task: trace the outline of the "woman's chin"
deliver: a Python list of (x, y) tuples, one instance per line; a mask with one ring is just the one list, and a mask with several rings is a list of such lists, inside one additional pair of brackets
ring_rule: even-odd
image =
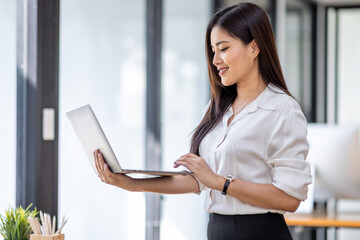
[(226, 80), (227, 79), (221, 79), (221, 82), (223, 86), (227, 87), (232, 85), (235, 84), (231, 82)]

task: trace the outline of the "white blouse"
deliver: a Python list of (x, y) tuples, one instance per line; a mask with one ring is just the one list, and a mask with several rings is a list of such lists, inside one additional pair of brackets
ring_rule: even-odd
[[(263, 92), (234, 118), (228, 127), (227, 124), (228, 120), (233, 114), (231, 105), (227, 110), (221, 122), (205, 136), (200, 145), (199, 152), (201, 157), (204, 158), (214, 172), (221, 176), (232, 175), (237, 179), (255, 183), (272, 184), (289, 195), (304, 201), (307, 197), (308, 186), (312, 180), (309, 163), (305, 161), (308, 152), (307, 133), (307, 123), (299, 105), (296, 101), (274, 85), (269, 84)], [(222, 195), (220, 191), (205, 188), (199, 181), (200, 191), (206, 189), (205, 210), (211, 213), (226, 214), (257, 214), (271, 212), (284, 213), (282, 210), (266, 209), (248, 204), (228, 195)]]

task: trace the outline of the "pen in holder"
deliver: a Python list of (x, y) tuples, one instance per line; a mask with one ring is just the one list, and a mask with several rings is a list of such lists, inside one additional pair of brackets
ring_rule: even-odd
[(62, 222), (60, 226), (56, 232), (55, 233), (56, 223), (56, 218), (54, 215), (51, 222), (51, 218), (50, 214), (45, 213), (44, 215), (41, 210), (40, 213), (40, 217), (42, 225), (40, 223), (38, 219), (38, 218), (29, 217), (28, 220), (32, 229), (34, 233), (30, 235), (30, 240), (64, 240), (64, 234), (61, 234), (61, 231), (67, 221), (67, 218), (65, 221), (65, 216), (62, 220)]

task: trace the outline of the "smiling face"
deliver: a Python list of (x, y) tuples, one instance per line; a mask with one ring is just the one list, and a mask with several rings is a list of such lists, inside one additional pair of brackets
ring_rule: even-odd
[(257, 70), (256, 57), (258, 53), (258, 50), (254, 41), (248, 44), (244, 44), (239, 38), (235, 38), (230, 35), (219, 26), (214, 26), (211, 32), (210, 38), (212, 51), (213, 51), (213, 59), (212, 63), (217, 67), (218, 73), (221, 78), (221, 81), (224, 86), (230, 86), (234, 84), (239, 84), (244, 81), (248, 79)]

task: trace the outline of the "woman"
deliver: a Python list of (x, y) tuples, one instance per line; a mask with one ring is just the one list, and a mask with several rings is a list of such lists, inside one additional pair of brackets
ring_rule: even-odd
[(99, 151), (94, 152), (98, 172), (102, 181), (130, 191), (141, 191), (161, 193), (198, 193), (205, 189), (207, 194), (205, 208), (210, 214), (210, 220), (208, 226), (208, 239), (292, 239), (282, 214), (295, 211), (307, 195), (307, 185), (311, 183), (310, 165), (305, 161), (308, 152), (306, 120), (298, 104), (290, 94), (286, 86), (277, 54), (272, 30), (265, 12), (259, 6), (249, 3), (240, 4), (226, 8), (215, 14), (210, 21), (206, 34), (206, 50), (211, 90), (211, 99), (203, 118), (193, 135), (191, 145), (191, 152), (182, 156), (174, 162), (174, 167), (184, 166), (195, 174), (191, 176), (179, 176), (148, 179), (134, 179), (124, 175), (111, 173)]

